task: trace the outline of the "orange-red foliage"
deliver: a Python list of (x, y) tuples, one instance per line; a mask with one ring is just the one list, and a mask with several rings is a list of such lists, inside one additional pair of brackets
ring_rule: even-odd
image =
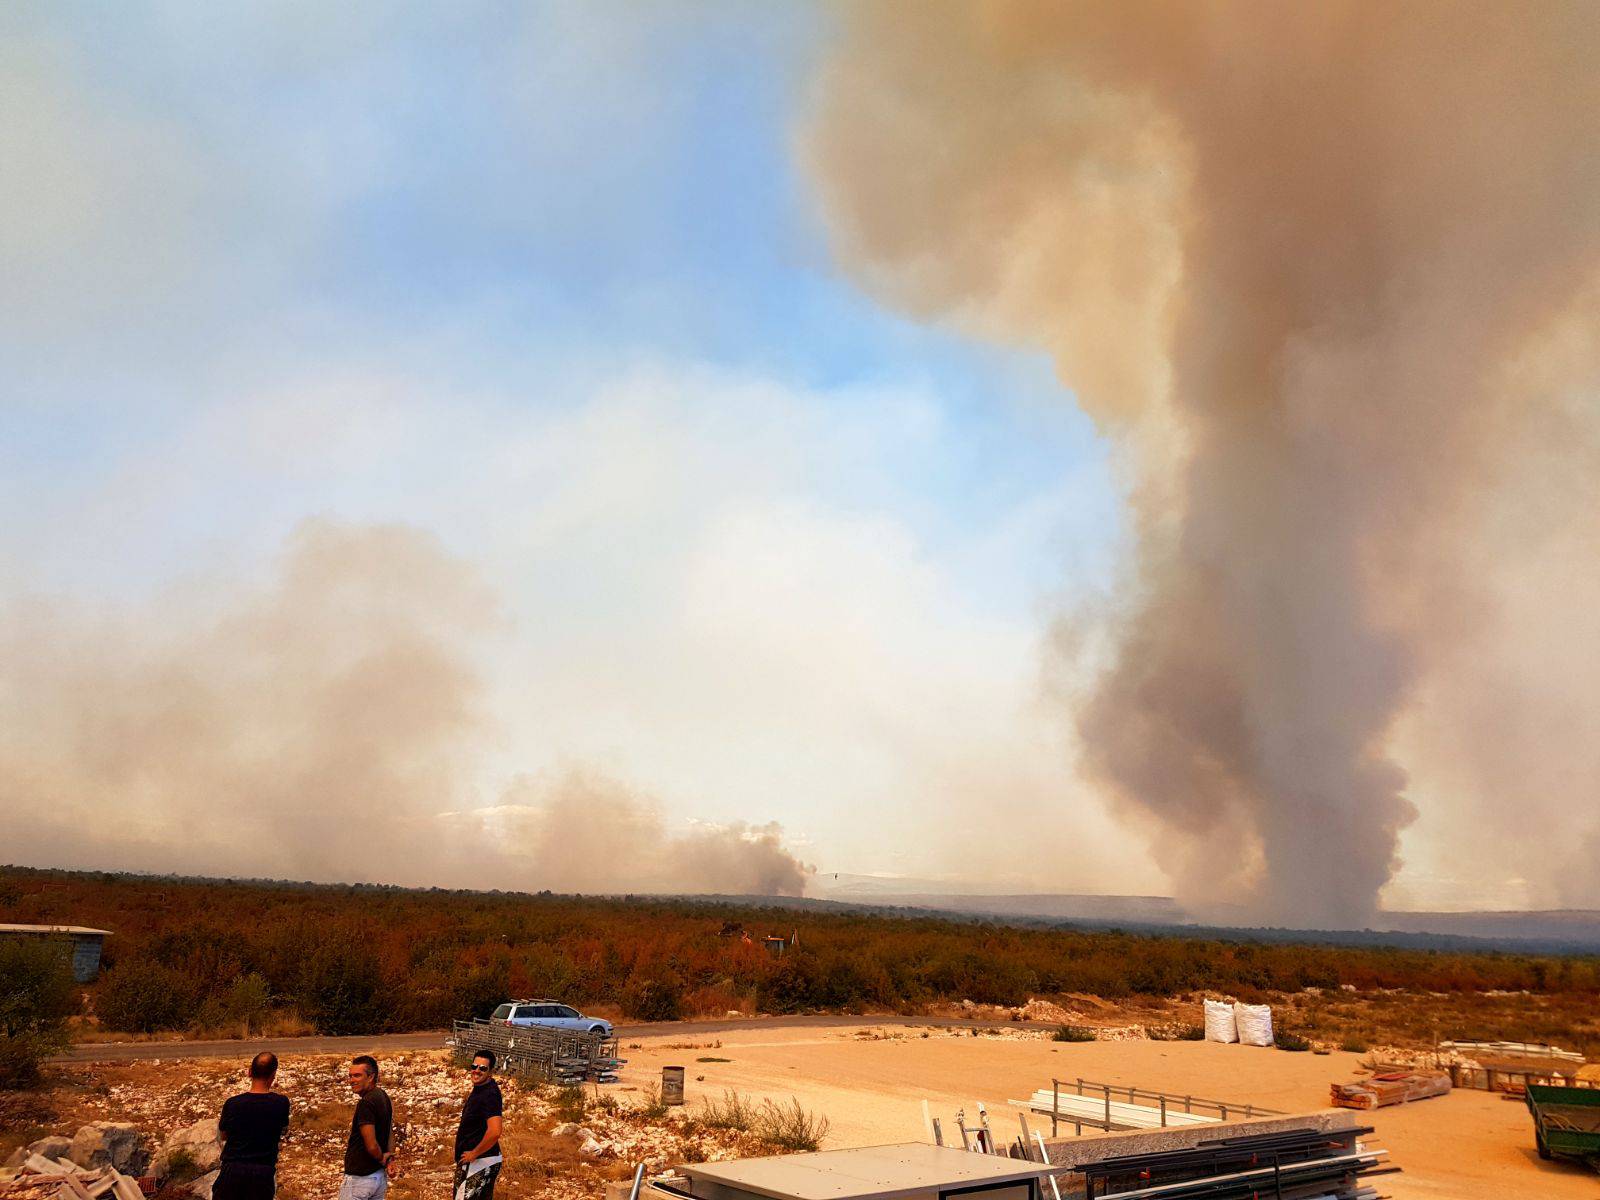
[[(1012, 927), (997, 923), (768, 908), (752, 904), (416, 890), (387, 887), (215, 881), (0, 868), (0, 921), (91, 925), (111, 929), (104, 960), (112, 975), (159, 964), (199, 1005), (253, 971), (267, 980), (274, 1004), (294, 1009), (329, 1033), (436, 1028), (513, 996), (555, 996), (580, 1005), (621, 1004), (672, 988), (685, 1013), (709, 1015), (737, 1007), (773, 1012), (827, 1009), (907, 1010), (941, 999), (1020, 1005), (1031, 995), (1167, 996), (1204, 989), (1240, 994), (1339, 986), (1455, 992), (1502, 990), (1594, 994), (1600, 991), (1600, 958), (1212, 940), (1188, 936)], [(718, 936), (729, 920), (756, 934), (800, 928), (802, 945), (779, 958), (737, 936)]]

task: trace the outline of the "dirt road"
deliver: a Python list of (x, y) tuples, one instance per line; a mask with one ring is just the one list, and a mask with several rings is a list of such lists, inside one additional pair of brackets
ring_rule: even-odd
[[(278, 1055), (435, 1049), (445, 1045), (446, 1030), (367, 1036), (320, 1036), (242, 1040), (187, 1041), (182, 1040), (88, 1043), (75, 1045), (52, 1061), (88, 1062), (249, 1056), (264, 1049)], [(1050, 1028), (1023, 1022), (922, 1017), (876, 1016), (823, 1015), (771, 1016), (720, 1020), (644, 1023), (615, 1026), (618, 1038), (671, 1035), (694, 1037), (757, 1029), (812, 1029), (857, 1027), (866, 1022), (879, 1026), (898, 1027), (1001, 1028)]]

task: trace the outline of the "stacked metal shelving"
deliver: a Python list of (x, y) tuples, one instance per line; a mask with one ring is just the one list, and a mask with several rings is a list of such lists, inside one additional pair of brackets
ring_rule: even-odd
[(560, 1084), (615, 1081), (619, 1068), (626, 1060), (617, 1057), (618, 1041), (598, 1033), (567, 1031), (538, 1026), (517, 1026), (482, 1019), (455, 1022), (448, 1043), (458, 1059), (466, 1060), (479, 1051), (492, 1051), (500, 1070), (519, 1076)]

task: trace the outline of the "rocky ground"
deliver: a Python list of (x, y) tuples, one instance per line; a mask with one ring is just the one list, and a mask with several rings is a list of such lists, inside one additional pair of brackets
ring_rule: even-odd
[[(613, 1086), (579, 1092), (523, 1085), (512, 1079), (501, 1079), (506, 1105), (503, 1145), (507, 1160), (496, 1195), (506, 1199), (596, 1197), (607, 1181), (627, 1177), (640, 1161), (652, 1169), (679, 1162), (723, 1159), (771, 1151), (750, 1133), (707, 1128), (690, 1110), (660, 1110), (649, 1092)], [(98, 1120), (129, 1121), (146, 1134), (153, 1155), (178, 1132), (217, 1115), (224, 1098), (245, 1087), (244, 1064), (216, 1060), (61, 1065), (53, 1088), (3, 1116), (0, 1152)], [(384, 1057), (380, 1082), (390, 1095), (405, 1136), (390, 1192), (398, 1200), (447, 1195), (450, 1186), (453, 1142), (462, 1101), (469, 1087), (465, 1073), (441, 1050)], [(280, 1200), (331, 1198), (337, 1192), (353, 1106), (342, 1056), (288, 1056), (281, 1061), (277, 1087), (291, 1100), (292, 1116), (280, 1159), (278, 1193)], [(188, 1195), (176, 1184), (167, 1185), (170, 1200)]]

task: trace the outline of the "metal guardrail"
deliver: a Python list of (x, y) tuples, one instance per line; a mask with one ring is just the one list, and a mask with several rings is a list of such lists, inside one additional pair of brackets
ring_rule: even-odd
[[(1107, 1131), (1132, 1127), (1126, 1120), (1120, 1120), (1112, 1108), (1113, 1104), (1137, 1105), (1151, 1110), (1152, 1127), (1167, 1127), (1169, 1114), (1179, 1113), (1212, 1116), (1223, 1122), (1254, 1117), (1284, 1115), (1280, 1112), (1249, 1103), (1237, 1103), (1099, 1082), (1079, 1078), (1072, 1081), (1053, 1079), (1050, 1092), (1035, 1092), (1035, 1099), (1042, 1100), (1049, 1096), (1049, 1108), (1040, 1103), (1034, 1110), (1051, 1117), (1052, 1136), (1057, 1136), (1060, 1123), (1071, 1123), (1079, 1135), (1085, 1125)], [(1103, 1114), (1091, 1116), (1081, 1111), (1062, 1111), (1060, 1100), (1062, 1095), (1098, 1098), (1103, 1106)]]
[(447, 1044), (458, 1059), (467, 1060), (480, 1050), (493, 1051), (499, 1069), (519, 1076), (561, 1084), (576, 1084), (588, 1081), (611, 1082), (625, 1060), (617, 1057), (618, 1040), (595, 1033), (569, 1031), (537, 1026), (514, 1026), (506, 1023), (479, 1019), (454, 1022)]

